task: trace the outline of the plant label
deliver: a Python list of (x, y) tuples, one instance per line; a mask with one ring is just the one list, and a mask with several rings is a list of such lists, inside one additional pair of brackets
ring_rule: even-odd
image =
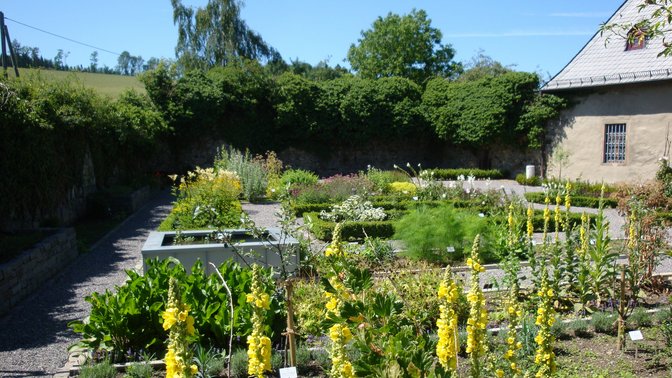
[(448, 253), (453, 253), (455, 252), (455, 248), (452, 246), (448, 246), (446, 249)]
[(634, 341), (640, 341), (644, 339), (641, 331), (639, 330), (633, 330), (628, 333), (631, 340)]
[(281, 378), (297, 378), (298, 376), (296, 367), (290, 367), (286, 368), (283, 368), (279, 369), (280, 377)]

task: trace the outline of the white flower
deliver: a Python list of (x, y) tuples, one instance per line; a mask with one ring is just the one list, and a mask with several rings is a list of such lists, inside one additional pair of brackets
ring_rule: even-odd
[(415, 201), (417, 201), (419, 198), (420, 197), (414, 196), (413, 199)]
[(396, 169), (399, 169), (399, 166), (395, 164), (392, 166)]
[(478, 216), (482, 218), (486, 217), (485, 216), (485, 214), (481, 213), (479, 213)]

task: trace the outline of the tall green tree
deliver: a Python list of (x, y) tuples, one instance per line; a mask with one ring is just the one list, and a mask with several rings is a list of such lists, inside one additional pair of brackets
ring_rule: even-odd
[(249, 29), (245, 21), (241, 19), (240, 14), (242, 2), (237, 0), (209, 0), (205, 8), (185, 7), (180, 0), (171, 0), (174, 12), (173, 17), (174, 22), (178, 27), (178, 41), (176, 47), (176, 54), (179, 62), (186, 70), (196, 68), (205, 69), (217, 66), (224, 66), (231, 62), (241, 58), (271, 61), (281, 60), (280, 54), (273, 48), (267, 44), (259, 34)]
[(455, 50), (449, 45), (441, 44), (442, 35), (440, 30), (431, 26), (431, 21), (424, 10), (417, 10), (413, 9), (410, 14), (401, 16), (390, 12), (385, 18), (380, 17), (374, 22), (372, 28), (362, 32), (357, 45), (352, 44), (347, 56), (353, 70), (363, 77), (370, 79), (395, 76), (408, 78), (420, 84), (435, 76), (452, 77), (461, 70), (461, 65), (453, 61)]

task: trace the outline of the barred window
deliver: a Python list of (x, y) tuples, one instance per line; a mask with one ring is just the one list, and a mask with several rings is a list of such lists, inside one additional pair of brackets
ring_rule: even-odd
[(625, 162), (626, 136), (626, 124), (605, 124), (604, 147), (604, 156), (603, 163)]

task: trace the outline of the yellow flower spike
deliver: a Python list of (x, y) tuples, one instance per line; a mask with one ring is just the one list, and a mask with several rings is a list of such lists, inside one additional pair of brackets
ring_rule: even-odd
[(529, 241), (531, 241), (533, 236), (534, 228), (533, 221), (534, 211), (532, 207), (532, 205), (528, 205), (527, 214), (527, 233)]
[(436, 349), (436, 354), (440, 364), (447, 370), (454, 372), (457, 367), (457, 358), (458, 346), (456, 342), (457, 322), (458, 290), (457, 285), (452, 275), (450, 268), (446, 268), (444, 276), (439, 288), (439, 298), (443, 300), (439, 308), (439, 318), (437, 321), (437, 333), (439, 338)]
[(264, 323), (265, 311), (269, 308), (270, 296), (263, 291), (262, 279), (259, 265), (254, 264), (252, 271), (252, 285), (251, 292), (247, 297), (247, 302), (251, 304), (252, 310), (252, 333), (247, 337), (248, 345), (248, 375), (258, 377), (263, 377), (265, 372), (271, 370), (270, 355), (270, 339), (264, 335)]
[(164, 320), (163, 326), (165, 330), (169, 330), (168, 345), (167, 351), (164, 358), (166, 367), (166, 378), (190, 378), (195, 374), (190, 366), (187, 366), (186, 361), (191, 361), (191, 354), (187, 337), (195, 333), (193, 325), (193, 317), (188, 315), (190, 307), (182, 302), (179, 291), (179, 287), (175, 278), (171, 277), (169, 281), (168, 300), (166, 310), (162, 316)]

